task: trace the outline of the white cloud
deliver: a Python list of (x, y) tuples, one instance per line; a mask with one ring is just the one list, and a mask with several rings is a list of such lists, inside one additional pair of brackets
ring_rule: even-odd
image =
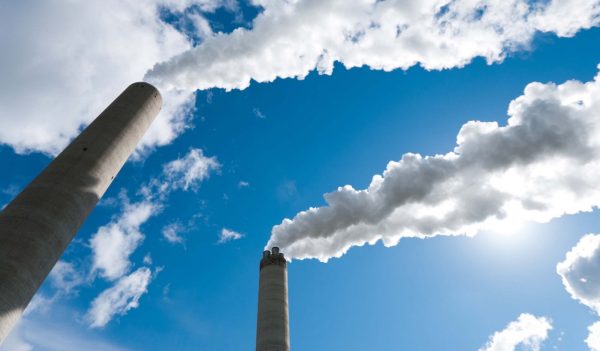
[(27, 306), (22, 316), (27, 316), (36, 312), (46, 313), (50, 308), (55, 301), (60, 295), (60, 292), (50, 297), (46, 296), (40, 292), (39, 292), (34, 295), (32, 299)]
[(178, 222), (174, 222), (163, 227), (162, 232), (164, 238), (169, 242), (173, 244), (183, 244), (185, 240), (181, 234), (183, 232), (187, 229)]
[(543, 341), (547, 339), (548, 333), (552, 328), (550, 320), (544, 317), (538, 317), (524, 313), (519, 316), (517, 320), (509, 323), (506, 328), (493, 334), (486, 345), (478, 350), (481, 351), (513, 351), (517, 350), (517, 346), (521, 346), (520, 350), (538, 351)]
[(53, 268), (49, 275), (49, 279), (53, 287), (63, 293), (67, 294), (72, 292), (76, 288), (85, 282), (84, 278), (80, 271), (71, 263), (60, 260)]
[(150, 253), (149, 253), (145, 255), (143, 259), (143, 263), (146, 265), (152, 265), (153, 261)]
[(484, 57), (488, 63), (501, 61), (508, 53), (527, 47), (536, 32), (551, 32), (561, 36), (573, 36), (578, 30), (598, 25), (600, 10), (597, 0), (558, 0), (532, 2), (525, 0), (427, 0), (391, 1), (361, 0), (357, 1), (337, 0), (324, 1), (314, 0), (253, 0), (254, 4), (262, 7), (263, 11), (254, 19), (251, 29), (239, 28), (229, 34), (218, 33), (208, 38), (201, 44), (154, 67), (145, 77), (162, 85), (191, 91), (216, 87), (228, 89), (244, 89), (252, 80), (269, 83), (277, 78), (302, 78), (315, 69), (320, 73), (331, 74), (335, 62), (341, 62), (348, 68), (365, 66), (380, 70), (406, 69), (416, 65), (429, 69), (441, 69), (464, 66), (476, 57)]
[[(557, 272), (561, 277), (564, 285), (566, 289), (572, 297), (600, 314), (600, 235), (594, 234), (588, 234), (581, 238), (579, 242), (566, 254), (565, 260), (559, 263), (556, 268)], [(600, 329), (600, 326), (595, 327)]]
[(588, 328), (589, 333), (587, 338), (585, 341), (587, 345), (590, 349), (592, 351), (600, 351), (600, 322), (597, 322), (593, 324)]
[(253, 108), (253, 112), (256, 117), (260, 119), (266, 119), (266, 115), (258, 108)]
[(186, 221), (182, 223), (180, 220), (177, 220), (164, 226), (162, 230), (163, 237), (169, 242), (173, 244), (185, 244), (185, 239), (184, 234), (197, 229), (197, 221), (203, 217), (202, 214), (199, 213), (194, 215)]
[(192, 148), (184, 157), (172, 161), (166, 164), (163, 169), (166, 182), (172, 189), (195, 190), (199, 185), (199, 183), (208, 178), (211, 171), (215, 171), (219, 169), (220, 165), (215, 157), (206, 157), (201, 149), (196, 149)]
[[(145, 275), (150, 273), (149, 268), (141, 268), (125, 277), (132, 267), (130, 256), (142, 243), (145, 237), (140, 228), (153, 216), (159, 213), (171, 192), (178, 189), (193, 190), (215, 170), (220, 167), (215, 157), (205, 157), (200, 149), (193, 149), (183, 158), (166, 163), (160, 176), (151, 179), (149, 183), (142, 186), (140, 192), (144, 199), (132, 204), (123, 192), (120, 197), (123, 202), (122, 212), (107, 224), (99, 228), (89, 241), (93, 252), (92, 273), (98, 272), (105, 279), (116, 282), (114, 286), (106, 290), (95, 299), (88, 313), (88, 320), (92, 327), (103, 327), (117, 314), (124, 315), (129, 309), (137, 307), (139, 298), (145, 291), (151, 279)], [(177, 223), (165, 227), (162, 232), (166, 239), (174, 243), (183, 243), (184, 239), (180, 236), (181, 232), (190, 230), (198, 216), (194, 216), (185, 226)], [(60, 266), (55, 274), (58, 286), (67, 286), (70, 281), (63, 279), (64, 273), (70, 273), (70, 267)], [(143, 264), (152, 265), (152, 257), (148, 253), (143, 259)], [(163, 269), (159, 267), (156, 273)]]
[[(99, 228), (90, 241), (90, 245), (93, 251), (93, 272), (99, 272), (102, 277), (111, 280), (118, 279), (129, 271), (131, 264), (129, 257), (145, 239), (140, 227), (152, 217), (160, 212), (164, 202), (172, 191), (178, 189), (188, 190), (197, 188), (201, 182), (209, 177), (211, 171), (217, 170), (220, 165), (215, 157), (205, 157), (201, 149), (192, 149), (184, 157), (167, 163), (163, 167), (163, 172), (160, 177), (152, 178), (148, 184), (142, 186), (140, 192), (144, 196), (144, 200), (132, 204), (125, 195), (120, 195), (123, 202), (123, 209), (119, 216), (114, 218), (107, 224)], [(174, 225), (163, 228), (163, 235), (172, 242), (179, 242), (184, 240), (177, 233), (189, 229), (186, 227)]]
[(241, 239), (244, 235), (235, 231), (226, 228), (222, 228), (221, 233), (220, 232), (218, 243), (220, 244)]
[(267, 247), (280, 246), (289, 258), (315, 258), (325, 261), (332, 257), (341, 257), (350, 247), (376, 243), (379, 239), (387, 246), (395, 246), (402, 237), (428, 237), (436, 235), (473, 235), (483, 229), (498, 227), (514, 221), (533, 221), (544, 222), (563, 215), (592, 210), (600, 205), (600, 119), (600, 74), (589, 82), (569, 81), (561, 85), (536, 83), (527, 84), (524, 94), (511, 102), (508, 110), (509, 118), (507, 124), (502, 126), (495, 122), (470, 121), (461, 127), (454, 150), (444, 155), (423, 156), (410, 153), (403, 155), (400, 161), (389, 162), (383, 174), (374, 176), (367, 190), (356, 190), (349, 184), (323, 196), (327, 205), (298, 213), (292, 220), (287, 219), (273, 228)]
[(249, 187), (250, 185), (250, 183), (246, 181), (241, 181), (238, 183), (238, 187), (241, 188)]
[(147, 288), (152, 278), (151, 270), (146, 267), (142, 267), (130, 274), (119, 279), (114, 286), (107, 289), (100, 294), (92, 303), (90, 310), (88, 311), (87, 318), (91, 327), (96, 328), (104, 327), (111, 319), (118, 315), (124, 315), (131, 309), (138, 308), (140, 297), (147, 292)]
[(99, 228), (97, 232), (93, 235), (90, 242), (93, 252), (93, 271), (98, 271), (102, 277), (111, 280), (118, 279), (129, 271), (131, 264), (129, 257), (142, 242), (144, 237), (140, 230), (140, 226), (144, 224), (149, 218), (160, 210), (160, 205), (149, 201), (144, 201), (131, 204), (126, 202), (122, 213), (116, 218), (109, 223)]

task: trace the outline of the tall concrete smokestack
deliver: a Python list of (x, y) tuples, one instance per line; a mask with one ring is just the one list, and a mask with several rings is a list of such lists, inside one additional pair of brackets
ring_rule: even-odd
[(256, 346), (256, 351), (290, 351), (290, 346), (289, 327), (288, 294), (287, 263), (282, 252), (281, 254), (278, 247), (273, 247), (271, 251), (264, 251), (260, 264), (259, 283), (257, 327)]
[(133, 83), (111, 104), (10, 203), (0, 214), (0, 344), (17, 321), (39, 287), (58, 260), (88, 215), (92, 210), (130, 155), (160, 110), (162, 99), (157, 89), (148, 83)]

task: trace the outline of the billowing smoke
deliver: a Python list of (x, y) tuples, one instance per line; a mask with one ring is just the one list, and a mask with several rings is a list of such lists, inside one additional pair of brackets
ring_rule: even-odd
[(356, 0), (253, 0), (251, 4), (262, 7), (262, 12), (253, 20), (251, 29), (239, 28), (231, 33), (210, 33), (201, 44), (156, 66), (146, 74), (146, 79), (160, 86), (192, 91), (216, 87), (227, 89), (244, 89), (252, 81), (269, 82), (279, 78), (303, 78), (313, 70), (331, 75), (335, 62), (339, 62), (348, 68), (365, 66), (386, 71), (420, 65), (427, 69), (441, 69), (464, 66), (476, 57), (484, 57), (489, 63), (501, 61), (507, 53), (526, 48), (537, 32), (550, 32), (560, 36), (572, 36), (579, 30), (598, 25), (600, 12), (599, 0), (558, 0), (540, 1), (518, 0)]
[[(51, 2), (24, 1), (3, 1), (0, 5), (0, 45), (3, 49), (0, 59), (0, 144), (10, 145), (19, 154), (38, 150), (52, 155), (60, 152), (78, 132), (96, 116), (124, 89), (132, 82), (139, 81), (153, 64), (183, 52), (191, 47), (186, 36), (160, 20), (158, 8), (162, 6), (175, 10), (184, 6), (183, 1), (176, 5), (173, 0), (152, 0), (146, 1), (124, 0), (80, 1), (60, 0)], [(154, 146), (168, 144), (185, 129), (188, 123), (186, 113), (193, 105), (191, 94), (177, 89), (161, 89), (165, 101), (163, 111), (143, 139), (140, 149), (150, 149)]]
[(304, 211), (274, 227), (267, 247), (280, 246), (288, 257), (297, 259), (316, 258), (322, 261), (341, 256), (351, 247), (382, 241), (385, 246), (394, 246), (404, 237), (424, 238), (439, 235), (473, 235), (483, 229), (498, 226), (509, 221), (529, 220), (543, 222), (563, 215), (592, 210), (600, 205), (600, 75), (590, 82), (569, 81), (561, 85), (536, 83), (528, 84), (523, 95), (510, 102), (508, 110), (509, 119), (504, 127), (495, 122), (470, 121), (461, 127), (454, 150), (444, 155), (424, 156), (411, 153), (403, 155), (400, 160), (389, 162), (382, 175), (375, 175), (367, 189), (359, 190), (347, 185), (323, 196), (327, 205)]
[[(302, 78), (312, 71), (329, 74), (337, 60), (347, 67), (367, 66), (374, 69), (390, 70), (420, 65), (428, 69), (439, 69), (463, 66), (476, 57), (484, 57), (489, 63), (501, 61), (508, 53), (527, 48), (536, 32), (549, 32), (561, 36), (572, 36), (579, 30), (599, 25), (600, 16), (599, 0), (385, 0), (251, 0), (250, 4), (261, 8), (260, 14), (249, 23), (244, 23), (240, 0), (121, 0), (87, 1), (60, 0), (49, 3), (30, 0), (2, 2), (0, 14), (0, 47), (5, 48), (0, 58), (0, 144), (8, 145), (21, 154), (34, 151), (56, 154), (127, 85), (144, 77), (161, 89), (165, 104), (163, 110), (144, 137), (138, 150), (143, 154), (157, 146), (168, 144), (190, 126), (196, 90), (215, 87), (230, 89), (247, 87), (251, 80), (266, 82), (289, 77)], [(217, 8), (233, 13), (241, 27), (230, 33), (216, 32), (208, 18)], [(173, 16), (172, 21), (166, 22), (165, 12)]]

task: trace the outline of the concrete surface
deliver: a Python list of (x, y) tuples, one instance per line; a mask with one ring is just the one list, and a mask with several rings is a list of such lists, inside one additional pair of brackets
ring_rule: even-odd
[(256, 346), (256, 351), (290, 351), (290, 346), (289, 319), (288, 302), (288, 290), (287, 263), (282, 253), (280, 253), (278, 248), (274, 247), (271, 252), (265, 250), (260, 266), (258, 308)]
[(157, 89), (146, 83), (133, 83), (104, 111), (15, 198), (0, 214), (0, 344), (18, 320), (35, 293), (75, 235), (77, 231), (126, 161), (160, 110), (162, 99)]

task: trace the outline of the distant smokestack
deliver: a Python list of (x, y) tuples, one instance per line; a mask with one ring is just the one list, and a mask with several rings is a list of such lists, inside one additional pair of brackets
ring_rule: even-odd
[(278, 247), (273, 247), (271, 251), (264, 251), (260, 264), (258, 306), (257, 330), (256, 343), (256, 351), (289, 351), (290, 349), (287, 275), (287, 263), (282, 252), (281, 254)]
[(0, 344), (18, 320), (35, 293), (73, 238), (77, 231), (111, 183), (161, 109), (162, 99), (157, 89), (148, 83), (133, 83), (111, 104), (14, 199), (0, 214)]

